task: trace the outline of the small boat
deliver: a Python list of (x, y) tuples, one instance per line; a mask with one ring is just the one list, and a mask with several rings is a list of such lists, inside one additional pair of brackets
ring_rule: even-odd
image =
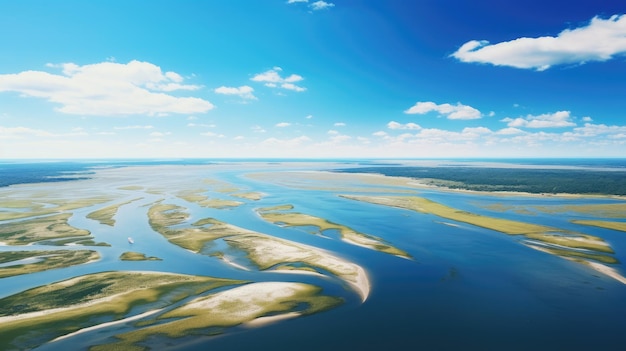
[(128, 241), (130, 244), (134, 244), (134, 239), (133, 241), (132, 237), (128, 237)]

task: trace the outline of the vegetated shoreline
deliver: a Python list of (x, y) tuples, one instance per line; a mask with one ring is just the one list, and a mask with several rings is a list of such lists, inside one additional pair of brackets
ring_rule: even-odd
[(558, 169), (522, 169), (474, 167), (431, 167), (395, 166), (393, 167), (361, 167), (330, 170), (331, 172), (346, 173), (378, 174), (391, 177), (399, 177), (413, 180), (424, 186), (433, 187), (441, 189), (472, 191), (482, 193), (512, 193), (559, 196), (567, 195), (596, 196), (609, 196), (626, 197), (626, 175), (620, 170), (613, 171)]

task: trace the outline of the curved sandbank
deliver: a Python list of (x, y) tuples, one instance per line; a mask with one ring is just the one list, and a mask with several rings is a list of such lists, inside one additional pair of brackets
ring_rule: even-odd
[[(148, 211), (150, 223), (153, 229), (161, 234), (174, 244), (200, 254), (207, 244), (217, 239), (222, 239), (232, 247), (245, 251), (249, 259), (261, 270), (266, 270), (278, 265), (286, 263), (301, 263), (330, 272), (348, 283), (361, 297), (364, 302), (369, 294), (370, 288), (369, 280), (363, 268), (353, 263), (338, 257), (318, 248), (271, 236), (242, 228), (211, 218), (200, 219), (188, 227), (178, 227), (172, 230), (171, 226), (183, 223), (187, 216), (184, 207), (159, 203), (152, 206)], [(299, 267), (294, 267), (295, 271)]]
[[(32, 349), (43, 343), (82, 329), (102, 324), (102, 318), (111, 318), (113, 321), (129, 317), (125, 315), (134, 307), (154, 304), (162, 308), (164, 303), (171, 304), (181, 300), (219, 287), (244, 283), (240, 281), (178, 274), (155, 272), (106, 272), (86, 275), (31, 289), (0, 299), (0, 305), (9, 307), (0, 311), (0, 344), (19, 349)], [(28, 333), (34, 333), (43, 337), (22, 338)], [(168, 295), (167, 303), (161, 299)]]
[(317, 227), (320, 233), (327, 230), (337, 230), (340, 234), (342, 241), (354, 245), (408, 259), (411, 258), (410, 254), (385, 242), (380, 238), (371, 235), (358, 232), (347, 226), (331, 222), (325, 219), (307, 214), (296, 212), (281, 212), (281, 208), (289, 210), (293, 208), (293, 205), (284, 205), (282, 206), (276, 206), (279, 210), (270, 208), (256, 210), (259, 216), (265, 220), (275, 224), (293, 227), (300, 226), (310, 226)]
[(161, 335), (171, 338), (182, 337), (191, 333), (198, 334), (202, 330), (210, 330), (204, 334), (212, 333), (209, 328), (225, 328), (243, 324), (247, 326), (258, 326), (284, 319), (320, 312), (333, 307), (341, 303), (340, 299), (321, 294), (321, 289), (310, 284), (287, 282), (260, 282), (236, 287), (198, 298), (159, 316), (145, 327), (115, 336), (117, 340), (108, 344), (92, 346), (89, 350), (98, 351), (105, 351), (127, 349), (143, 350), (147, 348), (138, 344), (148, 339), (153, 335)]

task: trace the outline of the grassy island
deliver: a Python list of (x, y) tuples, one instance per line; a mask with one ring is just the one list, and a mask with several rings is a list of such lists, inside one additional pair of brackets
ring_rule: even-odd
[(358, 232), (344, 225), (333, 223), (325, 219), (298, 212), (280, 212), (278, 211), (292, 209), (293, 205), (285, 205), (267, 209), (260, 209), (258, 212), (262, 218), (272, 223), (289, 226), (313, 226), (319, 228), (320, 233), (329, 230), (337, 230), (340, 234), (342, 240), (348, 243), (405, 258), (411, 257), (408, 253), (386, 243), (380, 238), (370, 235)]
[(192, 190), (184, 190), (177, 193), (178, 196), (186, 201), (190, 202), (195, 203), (203, 207), (220, 209), (240, 206), (242, 202), (232, 200), (228, 200), (216, 198), (210, 198), (203, 194), (207, 191), (203, 189), (196, 189)]
[(25, 291), (0, 300), (0, 339), (0, 344), (12, 349), (32, 349), (44, 343), (87, 327), (91, 327), (99, 324), (122, 319), (135, 307), (162, 308), (180, 300), (223, 286), (239, 284), (243, 282), (233, 280), (165, 273), (143, 272), (105, 272), (82, 276)]
[(524, 236), (528, 241), (527, 246), (562, 257), (580, 262), (583, 258), (611, 264), (620, 263), (615, 257), (608, 255), (614, 253), (610, 245), (599, 237), (546, 226), (480, 215), (456, 209), (424, 198), (411, 196), (368, 196), (342, 195), (344, 198), (376, 204), (411, 210), (422, 213), (431, 214), (444, 218), (485, 228), (507, 234)]
[(14, 251), (0, 252), (0, 264), (4, 264), (0, 268), (0, 278), (32, 273), (53, 269), (63, 268), (86, 263), (96, 260), (100, 258), (99, 254), (95, 251), (89, 250), (60, 250), (56, 251)]
[(142, 253), (134, 252), (125, 252), (120, 255), (120, 260), (125, 261), (160, 261), (161, 259), (157, 257), (151, 256), (149, 256), (149, 257)]
[(64, 245), (70, 243), (78, 243), (88, 245), (95, 245), (91, 239), (90, 232), (83, 229), (76, 228), (68, 224), (68, 219), (73, 215), (70, 213), (61, 213), (61, 214), (39, 217), (17, 221), (0, 224), (0, 241), (8, 245), (27, 245), (33, 243), (38, 243), (50, 245)]
[(192, 334), (198, 334), (211, 335), (219, 333), (225, 328), (247, 323), (252, 324), (258, 324), (315, 313), (334, 307), (343, 302), (340, 299), (320, 294), (321, 289), (311, 285), (300, 283), (276, 282), (265, 282), (245, 285), (195, 299), (184, 305), (161, 315), (151, 322), (155, 325), (150, 325), (150, 321), (143, 323), (146, 327), (115, 336), (118, 340), (110, 343), (91, 347), (89, 351), (138, 350), (145, 350), (149, 348), (137, 344), (146, 340), (151, 336), (156, 335), (177, 338)]
[(573, 220), (570, 222), (577, 224), (592, 226), (625, 232), (626, 232), (626, 222), (609, 221), (599, 220)]
[(120, 207), (127, 204), (140, 199), (135, 199), (126, 202), (114, 205), (108, 206), (104, 208), (89, 213), (86, 217), (91, 219), (96, 220), (105, 225), (114, 226), (115, 222), (114, 216), (116, 215)]
[[(148, 211), (150, 223), (153, 229), (161, 234), (173, 243), (196, 253), (204, 253), (208, 255), (224, 259), (223, 253), (218, 253), (214, 255), (209, 251), (203, 252), (207, 245), (217, 239), (222, 239), (231, 246), (245, 252), (250, 260), (261, 270), (266, 270), (285, 263), (301, 263), (303, 268), (307, 266), (317, 268), (322, 271), (330, 272), (348, 283), (365, 299), (369, 293), (369, 282), (364, 270), (360, 266), (316, 248), (252, 231), (210, 218), (202, 219), (186, 227), (171, 228), (172, 225), (180, 224), (186, 218), (184, 209), (178, 206), (158, 203), (152, 206)], [(310, 269), (301, 269), (310, 274)], [(296, 271), (300, 268), (294, 266), (292, 270)]]

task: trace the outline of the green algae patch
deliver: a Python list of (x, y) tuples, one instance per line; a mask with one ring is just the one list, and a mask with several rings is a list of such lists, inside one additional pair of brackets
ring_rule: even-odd
[(120, 255), (120, 260), (125, 261), (161, 261), (162, 259), (152, 256), (147, 256), (143, 253), (133, 252), (125, 252)]
[(67, 242), (76, 242), (90, 238), (90, 232), (86, 230), (73, 227), (68, 224), (68, 219), (73, 215), (70, 213), (63, 213), (54, 215), (34, 218), (6, 223), (0, 224), (0, 241), (8, 245), (27, 245), (33, 243), (42, 242), (45, 244), (54, 244), (49, 240), (63, 239), (67, 239)]
[(104, 322), (121, 319), (135, 307), (154, 308), (162, 308), (185, 298), (198, 295), (204, 292), (220, 287), (243, 283), (239, 281), (178, 274), (150, 272), (106, 272), (87, 275), (32, 289), (1, 299), (0, 304), (0, 344), (17, 349), (30, 349), (57, 338), (87, 327), (98, 325)]
[(341, 299), (334, 297), (322, 295), (319, 287), (302, 283), (274, 282), (263, 282), (250, 284), (218, 292), (210, 295), (197, 298), (180, 307), (160, 315), (157, 319), (165, 322), (115, 336), (119, 341), (91, 347), (90, 351), (133, 350), (146, 350), (150, 347), (139, 345), (153, 336), (164, 336), (170, 338), (178, 338), (193, 334), (213, 335), (219, 330), (246, 323), (260, 325), (264, 323), (316, 313), (332, 308), (342, 303)]
[(96, 251), (86, 250), (60, 250), (58, 251), (16, 251), (0, 252), (0, 278), (26, 274), (38, 272), (53, 269), (63, 268), (86, 263), (97, 260), (101, 257)]
[(599, 220), (573, 220), (570, 222), (577, 224), (597, 227), (614, 230), (626, 232), (626, 222), (609, 221)]
[(129, 201), (105, 207), (101, 209), (89, 213), (86, 217), (100, 222), (100, 223), (105, 225), (114, 226), (115, 222), (114, 216), (116, 215), (120, 207), (131, 203), (140, 199), (134, 199)]
[[(384, 242), (381, 238), (371, 235), (358, 232), (344, 225), (333, 223), (325, 219), (302, 213), (294, 212), (271, 212), (267, 210), (260, 210), (259, 215), (264, 219), (275, 224), (279, 224), (292, 227), (301, 226), (314, 226), (318, 228), (320, 232), (328, 230), (337, 230), (340, 234), (342, 240), (348, 243), (389, 254), (405, 258), (412, 258), (408, 253)], [(282, 208), (289, 208), (290, 205), (288, 205)], [(277, 208), (281, 208), (279, 205)]]

